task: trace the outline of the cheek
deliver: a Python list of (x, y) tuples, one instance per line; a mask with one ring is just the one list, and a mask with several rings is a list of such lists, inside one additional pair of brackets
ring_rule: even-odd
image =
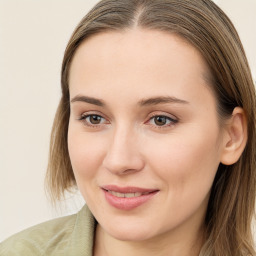
[(164, 193), (166, 205), (165, 204), (166, 210), (172, 218), (172, 222), (170, 219), (170, 223), (180, 223), (199, 210), (203, 215), (207, 206), (210, 191), (219, 164), (218, 157), (218, 150), (213, 146), (217, 141), (213, 138), (208, 140), (204, 138), (201, 139), (189, 136), (190, 137), (183, 136), (181, 140), (171, 140), (172, 144), (167, 143), (166, 147), (156, 146), (158, 150), (151, 155), (151, 168), (157, 174), (157, 178), (163, 181), (162, 188), (166, 193)]
[(166, 187), (171, 190), (180, 194), (185, 193), (189, 193), (189, 191), (196, 191), (205, 193), (210, 189), (219, 164), (219, 150), (217, 146), (218, 134), (215, 130), (207, 132), (197, 129), (197, 134), (196, 132), (177, 134), (165, 140), (153, 141), (154, 147), (150, 145), (145, 146), (148, 150), (149, 162), (151, 165), (151, 169), (158, 170), (157, 175), (163, 180), (165, 180)]
[(104, 154), (102, 140), (100, 143), (100, 138), (97, 138), (97, 136), (94, 136), (92, 141), (92, 136), (89, 136), (85, 133), (83, 133), (70, 129), (68, 133), (68, 145), (69, 153), (75, 177), (76, 177), (77, 183), (80, 183), (81, 181), (90, 180), (96, 173), (96, 171), (102, 161)]
[(89, 204), (92, 197), (94, 201), (89, 205), (94, 205), (97, 201), (97, 205), (101, 204), (99, 198), (95, 197), (94, 191), (97, 186), (96, 178), (98, 174), (98, 171), (104, 156), (103, 145), (102, 140), (96, 136), (91, 136), (83, 132), (71, 129), (70, 128), (68, 135), (68, 144), (70, 159), (77, 185), (85, 201)]

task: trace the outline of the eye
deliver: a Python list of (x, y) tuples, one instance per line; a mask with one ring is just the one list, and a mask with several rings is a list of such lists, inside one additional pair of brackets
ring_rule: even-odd
[(91, 123), (92, 124), (100, 124), (101, 123), (103, 118), (101, 116), (97, 115), (90, 115), (86, 117), (86, 121)]
[(84, 122), (85, 124), (86, 125), (91, 126), (95, 126), (103, 124), (107, 122), (106, 119), (99, 115), (93, 114), (90, 114), (86, 115), (82, 115), (79, 119), (79, 120)]
[(170, 126), (178, 122), (178, 120), (172, 118), (164, 115), (156, 115), (152, 117), (149, 120), (149, 124), (154, 125), (160, 127)]

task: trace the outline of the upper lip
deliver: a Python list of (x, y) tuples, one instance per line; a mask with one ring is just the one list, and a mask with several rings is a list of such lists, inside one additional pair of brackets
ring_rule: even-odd
[(104, 185), (106, 186), (102, 186), (101, 188), (108, 191), (110, 190), (111, 191), (122, 193), (137, 193), (135, 192), (144, 193), (148, 193), (158, 191), (158, 189), (144, 188), (136, 187), (132, 186), (120, 187), (116, 185)]

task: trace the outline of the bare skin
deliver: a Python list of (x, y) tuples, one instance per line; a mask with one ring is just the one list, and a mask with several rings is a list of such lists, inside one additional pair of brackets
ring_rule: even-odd
[[(115, 32), (102, 33), (87, 40), (79, 47), (72, 62), (70, 73), (70, 88), (71, 110), (68, 137), (69, 151), (72, 165), (78, 186), (88, 206), (99, 223), (96, 230), (94, 256), (120, 256), (142, 256), (160, 255), (167, 256), (198, 256), (204, 240), (204, 222), (210, 191), (219, 163), (227, 161), (231, 163), (234, 159), (228, 158), (227, 144), (236, 136), (231, 136), (228, 128), (220, 126), (216, 109), (216, 100), (205, 77), (209, 75), (208, 67), (198, 51), (179, 37), (162, 32), (135, 29), (121, 33)], [(123, 209), (112, 205), (106, 199), (111, 191), (107, 191), (103, 188), (110, 185), (125, 187), (135, 187), (154, 190), (154, 195), (147, 202), (133, 208)], [(242, 112), (237, 110), (235, 122), (241, 128)]]

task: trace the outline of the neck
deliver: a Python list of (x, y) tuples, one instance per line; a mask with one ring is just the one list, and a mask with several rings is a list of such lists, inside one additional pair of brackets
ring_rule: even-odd
[(149, 256), (153, 255), (164, 256), (198, 256), (204, 241), (203, 228), (201, 227), (196, 230), (190, 230), (190, 232), (182, 232), (182, 230), (177, 230), (177, 232), (168, 233), (162, 234), (157, 237), (151, 239), (140, 241), (122, 241), (115, 238), (106, 233), (102, 227), (98, 224), (96, 231), (95, 243), (94, 248), (94, 256), (119, 256), (121, 251), (123, 256), (131, 256), (129, 255), (138, 256)]

